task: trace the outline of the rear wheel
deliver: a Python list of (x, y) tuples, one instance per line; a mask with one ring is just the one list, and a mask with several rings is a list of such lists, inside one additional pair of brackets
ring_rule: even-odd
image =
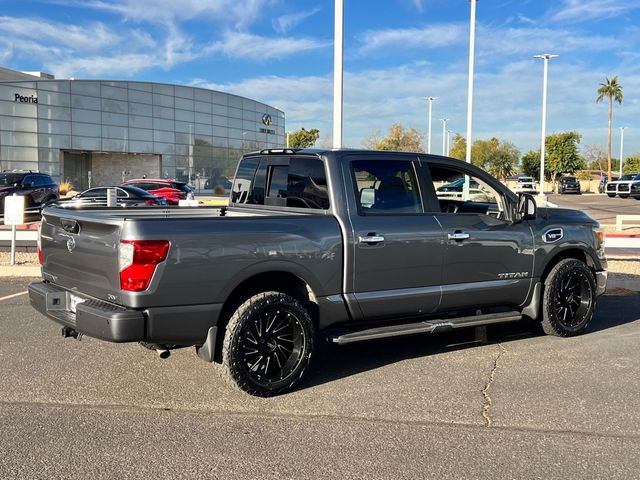
[(542, 310), (542, 328), (546, 334), (566, 337), (576, 335), (584, 331), (593, 316), (596, 300), (596, 286), (593, 274), (585, 263), (576, 259), (564, 259), (554, 266), (545, 280)]
[(314, 329), (313, 322), (306, 308), (295, 298), (279, 292), (264, 292), (252, 296), (239, 307), (229, 321), (225, 334), (222, 355), (222, 367), (223, 377), (233, 385), (252, 395), (265, 397), (275, 395), (289, 389), (303, 376), (310, 362), (314, 344)]
[(607, 193), (608, 197), (613, 198), (616, 196), (616, 194), (608, 193)]
[(620, 194), (619, 197), (625, 199), (629, 197), (629, 195), (627, 194)]

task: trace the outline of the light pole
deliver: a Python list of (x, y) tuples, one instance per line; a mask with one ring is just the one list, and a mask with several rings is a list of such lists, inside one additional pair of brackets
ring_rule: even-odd
[(624, 138), (624, 131), (626, 127), (619, 127), (621, 132), (620, 147), (620, 159), (619, 178), (623, 177), (622, 176), (623, 170), (623, 158)]
[(430, 154), (431, 152), (431, 142), (432, 120), (432, 104), (433, 100), (437, 99), (439, 97), (428, 96), (430, 97), (424, 97), (428, 102), (428, 124), (427, 147), (427, 153)]
[(447, 118), (444, 118), (440, 119), (443, 123), (442, 143), (442, 155), (445, 156), (446, 154), (446, 125), (449, 119)]
[[(473, 97), (474, 67), (475, 35), (476, 4), (477, 0), (470, 0), (471, 5), (470, 22), (469, 58), (468, 83), (467, 121), (466, 142), (466, 162), (471, 163), (472, 133), (472, 119)], [(464, 186), (465, 194), (468, 190), (468, 183), (466, 180)]]
[(534, 58), (539, 58), (544, 60), (543, 85), (542, 112), (541, 142), (540, 180), (540, 186), (539, 197), (543, 199), (545, 198), (544, 191), (544, 181), (545, 159), (545, 148), (546, 126), (546, 115), (547, 93), (548, 62), (549, 59), (558, 57), (560, 55), (550, 54), (541, 54), (539, 55), (535, 55)]
[(450, 142), (452, 130), (447, 130), (447, 144), (446, 155), (449, 156), (450, 152), (451, 145)]
[(343, 130), (342, 126), (343, 114), (343, 27), (344, 29), (343, 18), (344, 11), (343, 4), (343, 0), (335, 0), (334, 25), (334, 76), (333, 135), (333, 148), (342, 148), (342, 138)]

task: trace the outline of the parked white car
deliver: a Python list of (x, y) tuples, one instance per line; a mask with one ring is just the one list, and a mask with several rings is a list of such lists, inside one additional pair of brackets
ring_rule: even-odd
[(515, 191), (519, 193), (536, 193), (537, 191), (536, 183), (532, 177), (519, 177), (516, 184)]

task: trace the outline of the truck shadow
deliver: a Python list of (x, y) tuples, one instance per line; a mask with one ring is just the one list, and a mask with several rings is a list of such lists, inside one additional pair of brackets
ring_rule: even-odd
[[(488, 326), (486, 340), (476, 340), (474, 329), (469, 329), (432, 335), (417, 335), (385, 339), (339, 346), (319, 340), (316, 356), (308, 373), (298, 388), (304, 389), (330, 382), (406, 360), (483, 346), (520, 340), (533, 339), (544, 335), (539, 325), (532, 322), (522, 321), (507, 324)], [(640, 320), (640, 295), (627, 291), (620, 291), (599, 298), (595, 316), (584, 335), (590, 335), (636, 321)]]

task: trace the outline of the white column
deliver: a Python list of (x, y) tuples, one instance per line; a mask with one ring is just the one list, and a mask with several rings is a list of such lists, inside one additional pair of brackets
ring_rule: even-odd
[(439, 97), (435, 97), (429, 96), (431, 97), (425, 97), (428, 101), (428, 124), (427, 147), (427, 153), (431, 154), (431, 143), (432, 135), (431, 137), (432, 127), (432, 104), (433, 100), (437, 99)]
[[(467, 120), (466, 143), (466, 161), (471, 164), (472, 132), (472, 120), (473, 98), (474, 66), (475, 38), (476, 0), (470, 0), (471, 4), (470, 23), (469, 57), (468, 84)], [(467, 187), (467, 182), (465, 182), (465, 187)]]
[(623, 171), (623, 167), (624, 149), (623, 151), (624, 145), (624, 131), (626, 127), (619, 127), (621, 132), (620, 147), (620, 163), (619, 174), (619, 178), (622, 177)]
[(342, 125), (343, 117), (343, 15), (344, 11), (343, 4), (343, 0), (335, 0), (334, 45), (334, 85), (333, 126), (333, 148), (342, 148), (342, 139), (343, 129)]
[(451, 146), (450, 142), (451, 136), (451, 130), (447, 130), (447, 142), (446, 155), (448, 156), (450, 152)]
[(442, 142), (442, 155), (445, 156), (446, 154), (446, 127), (447, 121), (450, 119), (444, 118), (440, 119), (443, 123)]
[(534, 57), (543, 59), (544, 64), (543, 77), (543, 86), (542, 109), (541, 144), (540, 175), (540, 187), (539, 196), (545, 199), (544, 190), (545, 156), (546, 125), (547, 88), (548, 70), (548, 59), (558, 57), (558, 55), (550, 54), (534, 55)]

